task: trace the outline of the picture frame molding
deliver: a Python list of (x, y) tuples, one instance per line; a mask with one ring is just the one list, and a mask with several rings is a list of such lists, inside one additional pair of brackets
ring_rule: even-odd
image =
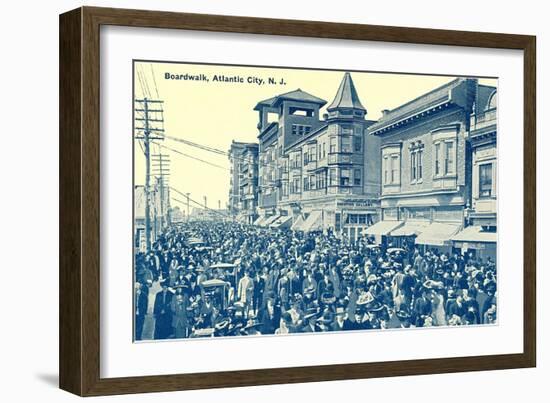
[[(60, 189), (59, 282), (59, 388), (81, 396), (89, 396), (306, 382), (520, 368), (536, 367), (536, 40), (535, 36), (324, 22), (274, 19), (90, 7), (82, 7), (60, 15), (59, 138)], [(523, 353), (495, 355), (281, 368), (114, 378), (100, 378), (100, 87), (100, 29), (101, 25), (108, 25), (205, 31), (355, 40), (523, 50), (524, 64), (524, 189), (523, 345)]]

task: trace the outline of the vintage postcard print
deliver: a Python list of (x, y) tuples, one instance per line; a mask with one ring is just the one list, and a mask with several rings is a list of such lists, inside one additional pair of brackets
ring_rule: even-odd
[(497, 325), (497, 78), (459, 77), (360, 71), (342, 71), (134, 60), (133, 67), (134, 226), (133, 241), (134, 271), (134, 341), (218, 337), (238, 337), (348, 331), (382, 331), (440, 326), (480, 326)]

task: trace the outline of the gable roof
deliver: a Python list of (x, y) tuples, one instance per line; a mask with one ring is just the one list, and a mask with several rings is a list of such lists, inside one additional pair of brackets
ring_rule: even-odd
[(352, 79), (350, 73), (346, 72), (339, 86), (338, 90), (334, 99), (327, 109), (329, 111), (340, 108), (351, 109), (357, 109), (362, 110), (366, 112), (366, 110), (361, 103)]

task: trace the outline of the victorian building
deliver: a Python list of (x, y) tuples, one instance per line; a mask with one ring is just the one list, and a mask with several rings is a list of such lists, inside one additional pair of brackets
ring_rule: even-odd
[(374, 122), (365, 119), (367, 112), (360, 100), (350, 74), (345, 73), (334, 99), (321, 120), (319, 111), (327, 102), (300, 89), (259, 102), (255, 108), (259, 113), (259, 156), (260, 178), (259, 217), (255, 224), (270, 226), (290, 226), (294, 229), (303, 231), (332, 230), (353, 240), (369, 226), (378, 220), (378, 198), (380, 194), (380, 138), (367, 135), (367, 128)]
[(251, 223), (257, 218), (258, 184), (258, 144), (233, 141), (228, 152), (230, 163), (230, 178), (228, 204), (228, 210), (231, 217), (236, 220), (246, 223)]
[(472, 168), (471, 185), (471, 199), (466, 206), (466, 222), (468, 226), (452, 238), (454, 246), (464, 251), (470, 251), (482, 257), (490, 257), (496, 260), (497, 224), (497, 92), (495, 87), (482, 85), (478, 85), (477, 89), (475, 106), (470, 121), (470, 129), (468, 135), (468, 140), (471, 152), (470, 156)]
[(258, 204), (258, 176), (259, 172), (258, 161), (259, 145), (254, 143), (246, 143), (240, 154), (239, 185), (239, 212), (237, 216), (238, 221), (248, 224), (252, 224), (258, 216), (257, 210)]
[(230, 177), (228, 201), (228, 209), (231, 216), (235, 218), (239, 212), (240, 208), (240, 189), (239, 178), (241, 161), (240, 156), (245, 147), (246, 143), (235, 141), (233, 140), (228, 151), (228, 155), (230, 163)]
[(377, 236), (381, 241), (385, 237), (396, 245), (410, 243), (433, 248), (448, 249), (453, 247), (449, 239), (463, 228), (465, 220), (465, 208), (471, 199), (472, 163), (469, 153), (468, 136), (470, 132), (470, 119), (479, 85), (475, 79), (458, 78), (392, 110), (384, 111), (382, 118), (368, 129), (370, 135), (378, 137), (381, 141), (381, 221), (367, 230), (369, 234)]

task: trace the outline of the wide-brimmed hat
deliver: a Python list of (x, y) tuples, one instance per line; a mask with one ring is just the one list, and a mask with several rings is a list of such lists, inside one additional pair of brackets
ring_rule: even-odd
[(444, 287), (444, 286), (443, 282), (431, 280), (429, 279), (423, 283), (423, 287), (429, 289), (443, 289)]
[(362, 306), (366, 305), (370, 303), (374, 300), (374, 297), (369, 293), (362, 293), (358, 298), (355, 305)]
[(383, 310), (384, 306), (379, 301), (375, 300), (365, 306), (366, 310), (372, 312), (378, 312), (382, 310)]
[(406, 320), (411, 319), (411, 314), (407, 311), (403, 310), (399, 310), (396, 314), (397, 318), (401, 320)]
[(336, 303), (336, 298), (333, 293), (327, 292), (325, 292), (321, 297), (321, 301), (325, 304), (333, 304), (335, 301)]

